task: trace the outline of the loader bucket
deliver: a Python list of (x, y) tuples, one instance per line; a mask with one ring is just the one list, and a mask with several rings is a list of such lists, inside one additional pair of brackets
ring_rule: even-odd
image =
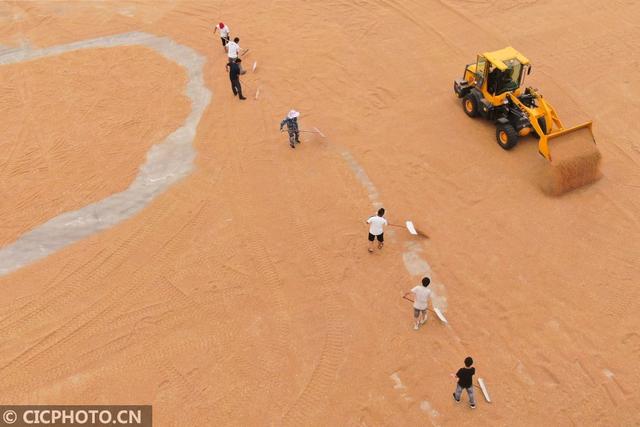
[[(559, 195), (596, 181), (601, 177), (599, 167), (601, 155), (596, 145), (592, 130), (592, 121), (574, 127), (551, 132), (539, 140), (539, 149), (542, 155), (551, 161), (542, 183), (543, 190), (549, 194)], [(550, 145), (553, 149), (549, 150), (549, 141), (552, 141)]]

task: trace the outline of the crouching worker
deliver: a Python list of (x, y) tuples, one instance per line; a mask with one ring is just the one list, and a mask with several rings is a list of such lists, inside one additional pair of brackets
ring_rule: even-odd
[(292, 109), (287, 115), (287, 116), (280, 124), (280, 130), (281, 132), (285, 124), (286, 124), (289, 136), (289, 140), (291, 148), (295, 148), (295, 143), (300, 143), (299, 136), (299, 131), (297, 119), (299, 117), (300, 113)]

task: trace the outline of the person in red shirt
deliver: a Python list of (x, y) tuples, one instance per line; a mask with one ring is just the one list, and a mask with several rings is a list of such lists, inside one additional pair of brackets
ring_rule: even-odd
[(219, 30), (223, 48), (224, 48), (226, 52), (226, 46), (229, 42), (230, 35), (230, 31), (229, 27), (222, 22), (219, 23), (219, 24), (214, 27), (214, 33)]

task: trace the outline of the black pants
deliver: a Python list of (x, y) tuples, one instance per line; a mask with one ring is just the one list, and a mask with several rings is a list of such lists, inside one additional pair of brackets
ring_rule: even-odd
[(229, 38), (227, 37), (221, 37), (222, 45), (224, 48), (228, 42), (229, 44)]
[(231, 82), (231, 87), (234, 94), (234, 95), (238, 95), (242, 98), (243, 97), (241, 85), (239, 78), (237, 79), (232, 79)]
[(288, 130), (289, 138), (290, 142), (300, 142), (299, 139), (299, 131), (297, 130)]

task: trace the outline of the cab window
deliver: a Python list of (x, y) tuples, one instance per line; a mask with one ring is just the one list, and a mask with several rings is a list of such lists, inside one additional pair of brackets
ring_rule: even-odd
[(522, 75), (522, 64), (518, 61), (514, 59), (504, 61), (508, 67), (503, 73), (501, 80), (498, 85), (497, 93), (501, 93), (515, 90), (520, 86), (520, 82)]
[(486, 72), (487, 62), (485, 58), (481, 56), (478, 56), (477, 64), (476, 69), (476, 77), (478, 84), (478, 86), (482, 85)]

